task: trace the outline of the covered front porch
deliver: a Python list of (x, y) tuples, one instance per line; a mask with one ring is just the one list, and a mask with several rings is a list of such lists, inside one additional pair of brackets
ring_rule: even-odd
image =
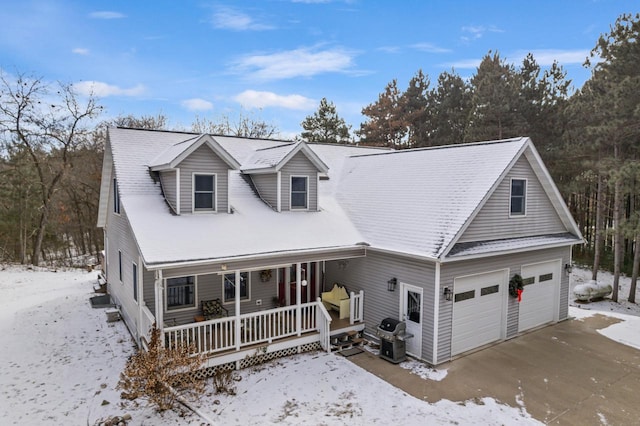
[[(176, 295), (171, 284), (174, 277), (182, 276), (184, 271), (155, 271), (153, 306), (156, 316), (145, 302), (140, 305), (139, 332), (140, 342), (143, 346), (147, 344), (151, 327), (156, 324), (163, 336), (163, 343), (167, 346), (189, 346), (193, 351), (207, 356), (206, 367), (213, 367), (236, 362), (236, 368), (242, 367), (243, 360), (255, 354), (271, 354), (275, 357), (317, 349), (330, 352), (335, 346), (331, 336), (361, 333), (365, 326), (363, 321), (364, 307), (364, 292), (349, 292), (348, 316), (343, 312), (332, 310), (330, 305), (322, 302), (322, 291), (329, 291), (333, 284), (323, 283), (324, 261), (311, 261), (284, 265), (272, 265), (230, 271), (228, 267), (216, 272), (202, 271), (205, 278), (181, 281), (182, 287), (193, 286), (193, 297), (187, 297), (186, 303), (191, 303), (191, 309), (170, 309)], [(210, 286), (217, 281), (216, 277), (220, 278), (222, 298), (217, 299), (225, 312), (220, 318), (204, 319), (202, 313), (203, 293), (210, 297), (206, 286)], [(188, 296), (189, 291), (179, 290)], [(233, 296), (232, 302), (228, 296)]]

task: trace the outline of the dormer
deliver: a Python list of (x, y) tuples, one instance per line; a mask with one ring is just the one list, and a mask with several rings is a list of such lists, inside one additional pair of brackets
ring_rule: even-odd
[(298, 142), (257, 150), (241, 168), (242, 173), (250, 177), (261, 198), (276, 211), (319, 211), (318, 192), (318, 183), (320, 176), (327, 173), (328, 167), (306, 143)]
[(166, 201), (176, 214), (191, 214), (224, 213), (230, 212), (229, 193), (229, 174), (231, 170), (239, 169), (240, 165), (226, 150), (209, 135), (204, 134), (172, 145), (152, 160), (149, 166), (149, 171), (158, 173)]

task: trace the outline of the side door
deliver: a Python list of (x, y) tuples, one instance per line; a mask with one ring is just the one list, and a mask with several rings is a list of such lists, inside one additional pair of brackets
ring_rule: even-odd
[(414, 336), (406, 341), (406, 349), (407, 353), (421, 359), (422, 338), (423, 302), (423, 288), (407, 284), (401, 283), (401, 312), (400, 319), (406, 322), (406, 332)]

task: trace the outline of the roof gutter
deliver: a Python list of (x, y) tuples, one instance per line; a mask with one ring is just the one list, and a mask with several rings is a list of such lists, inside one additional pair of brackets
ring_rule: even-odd
[[(147, 263), (145, 260), (145, 268), (150, 271), (156, 270), (199, 266), (220, 265), (234, 262), (263, 261), (267, 260), (277, 262), (273, 264), (280, 264), (283, 262), (277, 260), (294, 255), (310, 255), (317, 256), (321, 259), (322, 255), (334, 255), (345, 257), (360, 257), (366, 254), (367, 245), (364, 243), (357, 243), (351, 246), (345, 246), (313, 249), (293, 250), (288, 251), (264, 253), (244, 256), (235, 256), (220, 258), (184, 261), (157, 263)], [(363, 253), (358, 255), (348, 254), (348, 252), (353, 252), (354, 249), (361, 249)]]
[(440, 260), (443, 263), (447, 263), (459, 261), (463, 261), (483, 258), (500, 255), (505, 255), (547, 249), (571, 246), (584, 243), (584, 240), (577, 240), (575, 241), (568, 241), (549, 244), (544, 244), (539, 246), (525, 247), (514, 249), (495, 251), (471, 255), (463, 255), (444, 258)]

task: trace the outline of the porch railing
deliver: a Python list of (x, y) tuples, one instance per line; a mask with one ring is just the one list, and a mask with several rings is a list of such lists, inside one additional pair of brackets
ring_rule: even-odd
[(358, 294), (351, 292), (350, 295), (350, 324), (354, 324), (356, 322), (362, 322), (364, 317), (364, 293), (362, 289)]
[(142, 313), (141, 318), (141, 323), (139, 328), (140, 330), (140, 337), (145, 339), (148, 344), (150, 341), (150, 332), (155, 321), (155, 317), (147, 307), (144, 303), (141, 308)]
[(323, 350), (329, 352), (331, 351), (330, 342), (330, 326), (332, 319), (329, 313), (323, 303), (321, 302), (321, 298), (318, 298), (317, 300), (316, 321), (318, 326), (318, 330), (320, 335), (320, 344)]
[[(297, 306), (293, 305), (269, 310), (239, 315), (239, 340), (236, 340), (236, 317), (230, 317), (164, 328), (165, 344), (169, 347), (192, 345), (194, 352), (210, 354), (262, 343), (270, 343), (275, 340), (298, 335), (296, 327), (296, 318)], [(309, 302), (301, 305), (300, 334), (310, 332), (319, 331), (324, 340), (324, 333), (328, 342), (329, 326), (321, 311), (324, 309), (327, 316), (329, 315), (320, 302)]]

